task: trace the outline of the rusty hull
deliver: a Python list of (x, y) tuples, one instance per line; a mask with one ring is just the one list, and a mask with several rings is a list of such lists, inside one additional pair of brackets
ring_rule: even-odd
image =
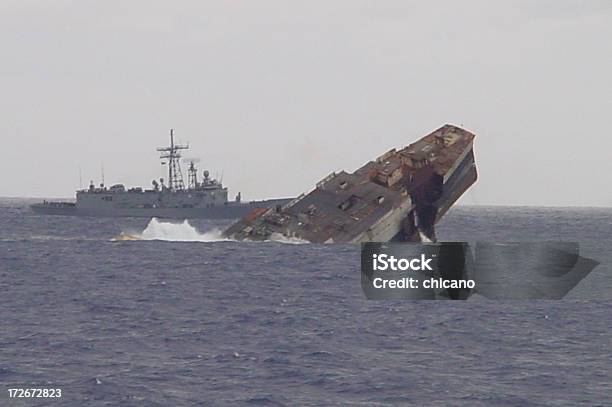
[(315, 243), (358, 243), (368, 241), (436, 241), (434, 226), (452, 205), (478, 179), (473, 152), (474, 134), (453, 125), (446, 125), (400, 150), (393, 149), (351, 173), (343, 171), (331, 174), (320, 181), (312, 191), (297, 198), (284, 206), (251, 213), (225, 231), (227, 237), (240, 240), (267, 240), (279, 235), (289, 238), (296, 238)]

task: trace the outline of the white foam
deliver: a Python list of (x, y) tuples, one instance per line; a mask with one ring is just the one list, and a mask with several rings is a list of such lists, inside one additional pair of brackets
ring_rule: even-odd
[[(146, 227), (142, 232), (125, 231), (110, 241), (154, 240), (161, 241), (184, 242), (207, 242), (236, 241), (225, 237), (220, 229), (215, 229), (201, 233), (186, 220), (181, 223), (166, 222), (158, 220), (157, 218), (152, 218)], [(263, 242), (274, 242), (288, 244), (303, 244), (310, 242), (294, 237), (287, 237), (279, 233), (273, 233), (268, 240)]]
[(419, 234), (421, 239), (421, 242), (426, 243), (433, 243), (433, 241), (423, 233), (419, 230)]
[(159, 221), (157, 218), (152, 218), (144, 230), (141, 233), (133, 235), (139, 240), (157, 240), (166, 241), (189, 242), (211, 242), (224, 241), (229, 239), (224, 238), (221, 231), (217, 229), (205, 232), (200, 232), (186, 220), (181, 223), (176, 223)]
[(287, 237), (279, 233), (272, 233), (269, 240), (266, 241), (268, 241), (281, 243), (290, 244), (304, 244), (309, 243), (308, 241), (295, 237)]

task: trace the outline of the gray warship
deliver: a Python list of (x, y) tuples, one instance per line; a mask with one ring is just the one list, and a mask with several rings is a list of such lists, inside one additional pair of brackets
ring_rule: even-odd
[(343, 171), (331, 174), (320, 181), (312, 191), (299, 197), (285, 205), (254, 210), (224, 232), (227, 237), (240, 240), (265, 240), (274, 239), (275, 235), (317, 243), (351, 243), (396, 241), (419, 242), (436, 242), (435, 225), (464, 192), (478, 179), (473, 150), (474, 134), (453, 125), (446, 125), (400, 150), (393, 149), (351, 173)]
[(233, 201), (228, 200), (228, 190), (221, 181), (211, 177), (208, 171), (202, 171), (203, 178), (198, 180), (198, 170), (194, 160), (188, 161), (187, 178), (187, 185), (185, 185), (180, 164), (182, 155), (181, 151), (189, 149), (189, 145), (182, 145), (174, 143), (174, 131), (170, 129), (170, 146), (157, 148), (163, 164), (168, 166), (168, 178), (166, 183), (163, 178), (153, 181), (150, 190), (139, 187), (126, 188), (123, 184), (117, 184), (107, 187), (102, 182), (97, 188), (91, 181), (89, 188), (76, 191), (76, 202), (64, 202), (46, 201), (31, 205), (31, 209), (36, 213), (50, 215), (63, 215), (101, 217), (151, 217), (177, 219), (194, 219), (199, 218), (222, 219), (237, 219), (254, 210), (285, 205), (292, 200), (287, 198), (242, 202), (240, 191)]

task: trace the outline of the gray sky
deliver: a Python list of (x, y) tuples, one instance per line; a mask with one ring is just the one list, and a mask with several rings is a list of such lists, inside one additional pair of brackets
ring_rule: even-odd
[(0, 136), (2, 143), (0, 196), (71, 197), (79, 184), (79, 166), (85, 183), (100, 180), (100, 162), (104, 163), (106, 184), (147, 185), (162, 174), (155, 147), (166, 145), (168, 128), (175, 127), (178, 139), (191, 142), (191, 156), (200, 156), (211, 173), (222, 172), (232, 197), (240, 189), (245, 199), (291, 196), (307, 190), (332, 170), (353, 170), (391, 147), (406, 145), (445, 123), (461, 125), (477, 134), (475, 151), (481, 179), (462, 201), (466, 204), (612, 206), (612, 2), (579, 0), (438, 2), (378, 1), (65, 1), (2, 0), (0, 7)]

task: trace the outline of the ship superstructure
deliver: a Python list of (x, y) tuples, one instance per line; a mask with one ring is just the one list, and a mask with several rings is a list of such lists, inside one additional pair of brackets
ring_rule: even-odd
[(76, 191), (76, 202), (48, 202), (32, 205), (34, 212), (49, 214), (66, 215), (124, 217), (154, 217), (186, 219), (191, 218), (238, 218), (255, 208), (264, 208), (287, 203), (291, 199), (274, 199), (261, 201), (241, 202), (240, 192), (233, 201), (228, 201), (228, 190), (219, 180), (212, 178), (207, 170), (202, 171), (202, 179), (198, 179), (198, 170), (194, 160), (188, 160), (187, 185), (185, 184), (180, 163), (182, 156), (181, 151), (187, 150), (189, 146), (174, 143), (174, 130), (170, 130), (170, 146), (157, 148), (163, 165), (168, 167), (168, 179), (153, 180), (149, 189), (138, 187), (127, 188), (122, 184), (117, 184), (107, 187), (102, 183), (96, 187), (92, 181), (88, 188)]

